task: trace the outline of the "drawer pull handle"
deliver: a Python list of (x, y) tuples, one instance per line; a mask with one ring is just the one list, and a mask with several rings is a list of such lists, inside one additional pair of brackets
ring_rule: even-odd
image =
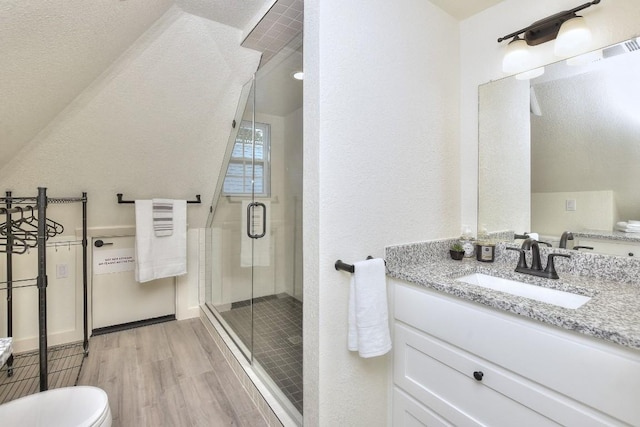
[(474, 371), (473, 374), (474, 378), (478, 381), (482, 381), (484, 375), (482, 371)]

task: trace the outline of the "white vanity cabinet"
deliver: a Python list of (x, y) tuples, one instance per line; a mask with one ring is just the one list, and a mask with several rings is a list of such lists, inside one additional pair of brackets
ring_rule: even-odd
[(563, 425), (567, 426), (640, 425), (640, 351), (635, 350), (546, 325), (542, 323), (395, 280), (391, 280), (394, 291), (394, 358), (393, 426), (476, 426), (534, 426)]
[(594, 239), (579, 237), (574, 244), (583, 246), (594, 247), (593, 251), (598, 253), (612, 255), (634, 257), (632, 256), (640, 257), (640, 244), (636, 243), (617, 240), (599, 239)]

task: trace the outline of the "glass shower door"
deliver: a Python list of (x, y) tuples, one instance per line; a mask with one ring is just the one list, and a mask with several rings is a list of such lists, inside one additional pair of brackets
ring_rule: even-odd
[(260, 150), (256, 150), (256, 162), (265, 161), (264, 171), (267, 175), (263, 193), (256, 186), (255, 203), (263, 203), (267, 214), (265, 236), (254, 241), (253, 270), (253, 363), (258, 373), (269, 382), (293, 412), (302, 413), (303, 394), (302, 383), (302, 225), (303, 125), (303, 83), (292, 76), (302, 69), (302, 40), (300, 36), (272, 58), (257, 71), (255, 78), (255, 116), (256, 143), (263, 138), (264, 157), (259, 160)]
[(252, 360), (253, 334), (252, 304), (253, 292), (253, 258), (253, 240), (247, 236), (247, 206), (253, 202), (253, 157), (255, 84), (253, 79), (244, 85), (233, 123), (206, 230), (206, 275), (205, 302), (229, 334), (248, 361)]
[(277, 54), (257, 71), (253, 80), (245, 86), (229, 141), (207, 228), (206, 303), (250, 362), (254, 371), (295, 418), (301, 421), (302, 401), (302, 81), (292, 79), (292, 72), (302, 70), (302, 41), (300, 37)]

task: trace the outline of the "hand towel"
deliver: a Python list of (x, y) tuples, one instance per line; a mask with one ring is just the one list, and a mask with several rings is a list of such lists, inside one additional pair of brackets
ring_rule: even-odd
[(252, 232), (259, 234), (262, 232), (262, 226), (263, 222), (262, 215), (267, 214), (266, 228), (264, 237), (257, 239), (250, 238), (247, 234), (247, 207), (251, 201), (246, 199), (242, 203), (242, 221), (240, 230), (241, 236), (241, 267), (247, 267), (256, 266), (263, 267), (270, 266), (271, 250), (271, 242), (270, 219), (269, 217), (271, 213), (269, 201), (261, 201), (265, 205), (266, 214), (261, 207), (253, 207), (252, 211), (253, 215), (252, 222), (253, 227)]
[(152, 200), (135, 200), (136, 229), (135, 250), (136, 258), (136, 281), (142, 283), (156, 279), (181, 275), (187, 273), (187, 227), (186, 200), (173, 200), (173, 231), (171, 235), (159, 237), (155, 235), (153, 224)]
[(163, 199), (152, 199), (153, 222), (154, 232), (156, 236), (160, 237), (165, 236), (171, 236), (173, 232), (173, 200)]
[(539, 234), (537, 233), (527, 233), (527, 236), (532, 239), (539, 241)]
[(384, 259), (372, 259), (354, 263), (355, 271), (352, 276), (349, 291), (348, 328), (348, 350), (357, 351), (361, 357), (368, 358), (386, 354), (391, 348), (391, 341), (389, 329), (386, 281)]

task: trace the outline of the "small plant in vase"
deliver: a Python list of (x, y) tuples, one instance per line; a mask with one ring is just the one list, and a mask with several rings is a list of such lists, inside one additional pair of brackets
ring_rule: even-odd
[(456, 242), (451, 245), (450, 250), (450, 255), (452, 259), (457, 260), (462, 260), (464, 256), (465, 252), (463, 247), (461, 243), (457, 242)]

